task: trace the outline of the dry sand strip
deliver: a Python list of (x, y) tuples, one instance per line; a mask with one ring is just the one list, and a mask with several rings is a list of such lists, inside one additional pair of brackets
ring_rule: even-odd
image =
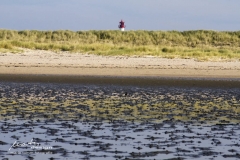
[(33, 50), (25, 50), (25, 52), (16, 54), (10, 53), (0, 53), (0, 74), (5, 75), (45, 75), (92, 76), (134, 77), (170, 78), (202, 78), (235, 79), (240, 79), (240, 63), (238, 60), (234, 61), (202, 62), (195, 61), (194, 59), (167, 59), (156, 57), (147, 56), (145, 57), (135, 57), (113, 56), (100, 56), (88, 54), (61, 52), (57, 53), (49, 51)]

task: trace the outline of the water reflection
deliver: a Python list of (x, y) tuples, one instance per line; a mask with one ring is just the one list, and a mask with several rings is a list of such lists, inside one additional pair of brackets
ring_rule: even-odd
[[(0, 83), (0, 108), (1, 112), (0, 157), (12, 159), (32, 159), (63, 158), (74, 159), (78, 158), (87, 159), (164, 159), (177, 158), (181, 159), (226, 158), (240, 158), (239, 152), (240, 118), (239, 114), (240, 110), (240, 96), (238, 88), (229, 90), (219, 89), (195, 88), (178, 88), (170, 87), (140, 88), (133, 86), (129, 87), (115, 86), (96, 86), (92, 85), (84, 86), (75, 85), (11, 83)], [(40, 144), (40, 146), (33, 145)]]

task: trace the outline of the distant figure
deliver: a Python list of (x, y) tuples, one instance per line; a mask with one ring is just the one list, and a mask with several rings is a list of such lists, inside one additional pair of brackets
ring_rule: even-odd
[(122, 20), (118, 23), (120, 23), (119, 26), (118, 26), (121, 31), (124, 31), (125, 27), (126, 27), (124, 23), (126, 23)]

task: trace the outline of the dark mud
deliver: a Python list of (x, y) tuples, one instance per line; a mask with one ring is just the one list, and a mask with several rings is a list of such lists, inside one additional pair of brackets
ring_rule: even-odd
[(7, 83), (1, 82), (0, 88), (0, 159), (19, 159), (121, 159), (231, 159), (240, 159), (240, 92), (239, 88), (224, 88), (220, 89), (214, 88), (202, 88), (155, 86), (147, 87), (137, 86), (99, 85), (62, 84), (42, 83)]

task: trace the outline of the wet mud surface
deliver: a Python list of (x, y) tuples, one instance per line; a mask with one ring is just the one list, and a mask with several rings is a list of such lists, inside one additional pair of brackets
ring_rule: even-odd
[(36, 83), (12, 83), (0, 82), (0, 159), (8, 159), (107, 159), (224, 159), (240, 159), (240, 92), (239, 88), (220, 89), (214, 88), (163, 87), (145, 87), (129, 86), (107, 85), (91, 85)]

